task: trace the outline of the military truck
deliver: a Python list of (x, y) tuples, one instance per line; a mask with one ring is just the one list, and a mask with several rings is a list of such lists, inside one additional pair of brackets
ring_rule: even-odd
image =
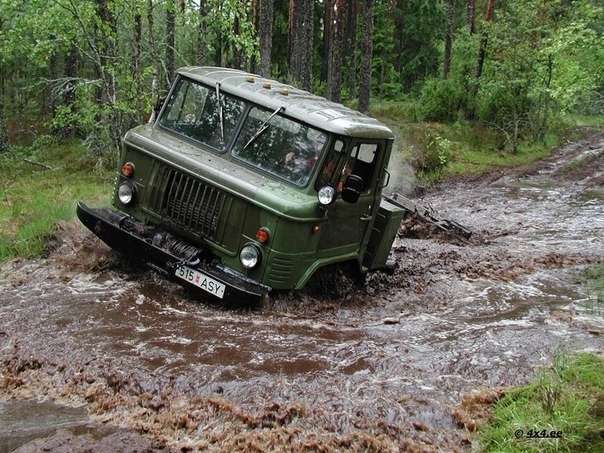
[(80, 201), (77, 206), (78, 218), (110, 247), (214, 298), (262, 298), (273, 290), (295, 290), (303, 288), (318, 271), (336, 265), (344, 265), (361, 275), (384, 268), (394, 239), (405, 210), (381, 196), (391, 177), (387, 170), (394, 138), (390, 129), (375, 119), (292, 86), (239, 70), (213, 67), (181, 67), (164, 102), (158, 104), (148, 123), (130, 130), (124, 136), (112, 199), (113, 208), (90, 208)]

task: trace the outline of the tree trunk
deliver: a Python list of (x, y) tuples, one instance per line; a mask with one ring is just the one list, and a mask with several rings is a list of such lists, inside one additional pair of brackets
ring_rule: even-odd
[(443, 68), (443, 79), (446, 80), (448, 79), (450, 73), (451, 61), (451, 55), (453, 36), (453, 26), (455, 11), (455, 0), (447, 0), (447, 15), (445, 37), (444, 55)]
[(112, 8), (114, 5), (106, 0), (97, 0), (97, 14), (100, 22), (100, 26), (97, 30), (96, 43), (97, 58), (96, 65), (97, 77), (101, 80), (103, 85), (97, 94), (99, 104), (103, 105), (115, 102), (117, 91), (115, 76), (116, 72), (114, 68), (116, 64), (116, 44), (117, 24), (116, 17)]
[(265, 77), (270, 77), (270, 70), (272, 46), (272, 34), (274, 10), (274, 0), (260, 0), (260, 14), (258, 32), (260, 43), (260, 59), (259, 74)]
[(0, 94), (0, 154), (10, 151), (10, 147), (7, 130), (6, 124), (4, 116), (4, 106), (2, 97)]
[(197, 56), (197, 62), (199, 65), (203, 65), (207, 64), (207, 45), (206, 40), (207, 30), (206, 15), (207, 17), (206, 4), (207, 0), (200, 0), (199, 9), (198, 43)]
[(110, 140), (113, 148), (112, 156), (116, 156), (120, 147), (123, 124), (122, 117), (117, 107), (118, 99), (118, 87), (117, 74), (118, 70), (117, 31), (117, 17), (114, 10), (116, 6), (114, 2), (109, 0), (97, 0), (97, 13), (99, 20), (99, 26), (97, 30), (98, 69), (103, 85), (101, 91), (99, 125), (107, 125), (106, 129), (99, 126), (95, 131), (96, 138), (92, 140), (92, 146), (99, 155), (106, 152), (107, 140)]
[[(482, 31), (480, 42), (479, 50), (477, 58), (476, 66), (475, 75), (476, 80), (480, 79), (482, 73), (488, 40), (488, 28)], [(489, 0), (487, 12), (486, 17), (487, 24), (492, 21), (494, 8), (495, 4), (495, 0)]]
[(357, 0), (353, 0), (345, 12), (346, 16), (346, 22), (344, 44), (344, 50), (345, 60), (348, 77), (347, 84), (348, 82), (349, 99), (354, 99), (356, 96), (356, 60), (355, 56), (356, 42), (356, 29), (358, 5)]
[[(222, 46), (223, 39), (222, 32), (220, 27), (218, 27), (215, 38), (214, 43), (215, 50), (214, 55), (214, 64), (217, 66), (222, 66), (223, 51)], [(219, 3), (217, 7), (219, 11), (218, 14), (221, 15), (222, 3)]]
[[(62, 105), (70, 107), (70, 111), (76, 100), (76, 82), (78, 67), (78, 62), (79, 56), (78, 49), (73, 43), (65, 57), (63, 76), (65, 81), (61, 88), (62, 99), (61, 101)], [(77, 128), (72, 124), (65, 124), (58, 128), (53, 129), (54, 134), (64, 138), (74, 138), (77, 134)]]
[(330, 49), (328, 61), (327, 99), (337, 102), (341, 102), (342, 70), (342, 55), (343, 33), (342, 34), (344, 1), (342, 0), (328, 0), (334, 8), (331, 9), (332, 23), (331, 30)]
[(488, 23), (492, 21), (495, 4), (495, 0), (489, 0), (486, 16), (487, 25), (481, 34), (479, 49), (476, 62), (474, 81), (470, 88), (470, 93), (467, 102), (472, 104), (467, 106), (467, 111), (466, 115), (467, 119), (472, 120), (476, 117), (476, 97), (478, 93), (486, 52), (488, 40)]
[(404, 38), (405, 23), (406, 13), (406, 0), (402, 0), (396, 4), (400, 4), (400, 13), (397, 17), (396, 22), (396, 26), (393, 31), (395, 39), (394, 38), (395, 46), (395, 52), (397, 56), (394, 65), (395, 65), (395, 69), (399, 74), (402, 72), (403, 66), (402, 60), (403, 56), (403, 51), (405, 47)]
[[(232, 66), (235, 69), (242, 69), (243, 56), (240, 47), (239, 49), (237, 44), (233, 43), (232, 48), (233, 55)], [(237, 15), (234, 19), (232, 32), (234, 36), (240, 36), (240, 20)]]
[(332, 35), (332, 31), (333, 19), (332, 15), (333, 11), (333, 4), (335, 0), (325, 0), (324, 3), (323, 32), (323, 39), (321, 52), (322, 61), (320, 77), (320, 81), (328, 81), (329, 76), (330, 56), (330, 50)]
[(537, 138), (545, 144), (545, 139), (548, 128), (548, 121), (551, 99), (551, 84), (553, 76), (553, 67), (554, 59), (552, 54), (550, 52), (547, 59), (547, 72), (546, 74), (544, 96), (542, 110), (542, 117), (540, 122), (539, 127)]
[(467, 30), (470, 35), (474, 34), (475, 30), (475, 16), (476, 0), (467, 0), (466, 11), (466, 24)]
[(373, 0), (362, 0), (362, 29), (361, 52), (360, 77), (358, 110), (363, 113), (369, 113), (370, 107), (371, 73), (372, 66), (373, 38)]
[(165, 56), (166, 71), (165, 78), (165, 86), (168, 90), (173, 80), (175, 69), (175, 30), (176, 6), (173, 0), (168, 0), (166, 7), (167, 8), (166, 15), (166, 36), (165, 41), (166, 45)]
[(150, 52), (152, 73), (151, 90), (151, 105), (154, 109), (160, 97), (160, 86), (159, 63), (160, 65), (156, 43), (154, 36), (155, 36), (153, 12), (153, 0), (147, 0), (147, 12), (148, 32), (148, 36)]
[(135, 6), (136, 10), (134, 17), (133, 67), (134, 77), (134, 92), (136, 107), (136, 122), (139, 123), (143, 121), (143, 96), (141, 60), (142, 58), (142, 19), (141, 8), (138, 4)]
[(290, 12), (289, 19), (290, 29), (289, 52), (289, 64), (290, 74), (293, 80), (300, 84), (302, 89), (311, 90), (312, 86), (312, 63), (314, 2), (313, 0), (290, 0)]

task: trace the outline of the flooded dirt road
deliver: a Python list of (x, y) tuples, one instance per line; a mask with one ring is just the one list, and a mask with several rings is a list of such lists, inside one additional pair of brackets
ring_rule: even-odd
[(345, 289), (345, 298), (318, 297), (310, 293), (278, 295), (255, 310), (215, 306), (186, 293), (182, 288), (147, 271), (131, 268), (76, 223), (60, 226), (48, 259), (12, 261), (0, 269), (0, 451), (66, 451), (175, 451), (191, 449), (214, 451), (330, 451), (334, 450), (411, 451), (462, 451), (470, 449), (476, 414), (466, 412), (462, 398), (479, 392), (484, 401), (498, 388), (525, 383), (539, 367), (549, 365), (555, 352), (587, 350), (603, 352), (604, 310), (582, 282), (580, 270), (604, 258), (604, 135), (563, 147), (549, 159), (522, 171), (507, 171), (448, 184), (418, 200), (475, 231), (471, 241), (431, 234), (421, 225), (411, 228), (411, 236), (396, 239), (395, 256), (399, 266), (394, 275), (373, 274), (364, 289)]

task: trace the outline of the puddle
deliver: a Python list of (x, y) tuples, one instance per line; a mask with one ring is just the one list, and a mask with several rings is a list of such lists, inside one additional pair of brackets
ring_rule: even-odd
[(0, 403), (0, 453), (8, 453), (34, 439), (43, 438), (53, 435), (58, 429), (73, 428), (84, 428), (89, 422), (86, 407), (75, 408), (61, 405), (50, 402), (40, 402), (32, 400), (8, 400)]

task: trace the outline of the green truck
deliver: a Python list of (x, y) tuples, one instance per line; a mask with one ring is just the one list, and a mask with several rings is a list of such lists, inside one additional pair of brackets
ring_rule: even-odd
[(273, 290), (294, 290), (303, 288), (313, 275), (327, 267), (343, 265), (361, 275), (384, 268), (405, 209), (382, 196), (382, 190), (389, 182), (388, 164), (391, 154), (394, 136), (390, 129), (375, 119), (292, 86), (239, 70), (213, 67), (186, 67), (179, 70), (175, 81), (164, 102), (159, 104), (148, 123), (128, 131), (124, 136), (112, 203), (115, 208), (92, 208), (79, 201), (77, 211), (81, 222), (112, 248), (134, 259), (140, 260), (164, 275), (196, 288), (215, 298), (262, 298)]

